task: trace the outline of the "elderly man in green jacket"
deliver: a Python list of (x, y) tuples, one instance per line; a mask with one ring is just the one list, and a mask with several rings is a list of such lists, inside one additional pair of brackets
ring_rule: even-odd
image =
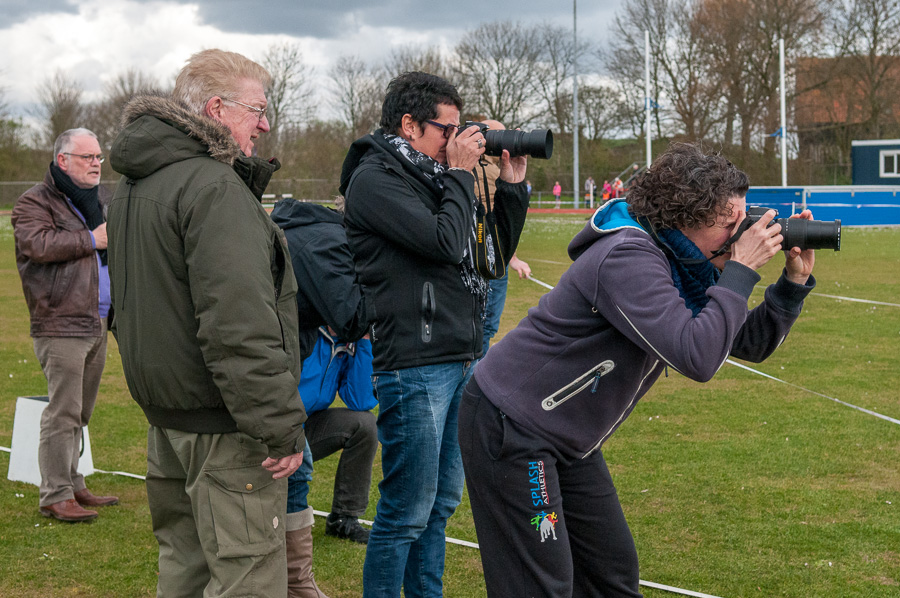
[(172, 97), (141, 96), (132, 100), (125, 110), (124, 127), (112, 146), (112, 167), (123, 175), (108, 211), (109, 261), (113, 303), (118, 317), (114, 327), (130, 392), (149, 420), (147, 490), (155, 535), (159, 543), (158, 596), (285, 596), (287, 589), (284, 540), (287, 477), (301, 464), (305, 415), (297, 389), (300, 365), (297, 332), (296, 283), (283, 233), (269, 218), (258, 200), (277, 165), (251, 156), (255, 138), (269, 130), (264, 90), (271, 79), (266, 69), (238, 54), (208, 49), (192, 56), (177, 78)]

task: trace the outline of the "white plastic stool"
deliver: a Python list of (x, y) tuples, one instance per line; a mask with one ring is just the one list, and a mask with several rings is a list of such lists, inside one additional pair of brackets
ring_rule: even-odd
[[(29, 397), (18, 397), (16, 405), (9, 463), (8, 480), (26, 482), (39, 486), (41, 482), (41, 477), (38, 460), (38, 451), (40, 435), (40, 424), (41, 416), (49, 401), (48, 396), (33, 396)], [(89, 439), (88, 428), (84, 426), (82, 437), (82, 447), (77, 470), (84, 476), (94, 473), (92, 456)]]

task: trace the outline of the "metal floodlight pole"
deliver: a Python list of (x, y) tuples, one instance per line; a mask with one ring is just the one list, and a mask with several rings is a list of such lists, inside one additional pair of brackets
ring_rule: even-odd
[(785, 62), (784, 39), (779, 39), (780, 63), (780, 100), (781, 104), (780, 108), (781, 126), (782, 181), (782, 186), (787, 187), (787, 164), (786, 141), (786, 101), (785, 78)]
[(579, 206), (579, 194), (580, 190), (579, 181), (579, 156), (578, 95), (577, 46), (577, 0), (573, 0), (573, 41), (574, 45), (573, 50), (573, 160), (574, 164), (573, 173), (573, 207), (577, 209)]
[(646, 138), (646, 165), (648, 169), (651, 165), (652, 157), (651, 128), (651, 107), (650, 74), (650, 35), (649, 30), (645, 30), (645, 100), (646, 122), (645, 126)]

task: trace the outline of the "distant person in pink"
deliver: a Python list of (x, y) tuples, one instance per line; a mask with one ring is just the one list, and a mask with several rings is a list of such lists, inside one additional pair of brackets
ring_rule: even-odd
[(555, 198), (555, 209), (559, 209), (560, 207), (561, 185), (560, 185), (559, 181), (556, 181), (554, 186), (552, 192)]

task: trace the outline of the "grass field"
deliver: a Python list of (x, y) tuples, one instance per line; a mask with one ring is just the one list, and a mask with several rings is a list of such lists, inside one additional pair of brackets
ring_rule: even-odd
[[(844, 229), (843, 252), (819, 251), (815, 273), (819, 284), (788, 340), (766, 363), (750, 366), (787, 383), (778, 382), (727, 364), (709, 384), (696, 384), (672, 372), (662, 379), (603, 449), (637, 544), (643, 580), (722, 597), (900, 597), (900, 426), (812, 393), (808, 390), (900, 420), (900, 307), (850, 301), (839, 297), (900, 304), (900, 229), (889, 229)], [(95, 491), (120, 495), (122, 505), (102, 510), (100, 519), (89, 525), (52, 524), (37, 513), (37, 487), (0, 480), (0, 597), (132, 597), (155, 595), (156, 553), (143, 484), (136, 479), (97, 473), (87, 480)], [(32, 351), (27, 312), (15, 267), (9, 217), (0, 217), (0, 446), (10, 447), (16, 396), (46, 394), (46, 384)], [(95, 468), (144, 473), (146, 421), (128, 394), (113, 337), (90, 434)], [(531, 215), (517, 255), (530, 263), (535, 278), (554, 285), (567, 267), (566, 243), (584, 223), (584, 216)], [(364, 547), (326, 537), (321, 519), (314, 530), (316, 578), (331, 598), (360, 596)], [(444, 594), (452, 598), (485, 596), (478, 551), (452, 544), (448, 547)], [(512, 328), (546, 290), (531, 281), (511, 280), (500, 336)], [(315, 509), (329, 511), (336, 456), (317, 463), (310, 500)], [(447, 527), (450, 537), (477, 541), (466, 499)], [(774, 281), (781, 267), (772, 263), (762, 271), (764, 284)], [(646, 597), (676, 596), (669, 591), (644, 587)], [(0, 473), (6, 472), (9, 456), (0, 452)], [(366, 518), (375, 517), (376, 488)], [(762, 298), (761, 287), (751, 301)]]

